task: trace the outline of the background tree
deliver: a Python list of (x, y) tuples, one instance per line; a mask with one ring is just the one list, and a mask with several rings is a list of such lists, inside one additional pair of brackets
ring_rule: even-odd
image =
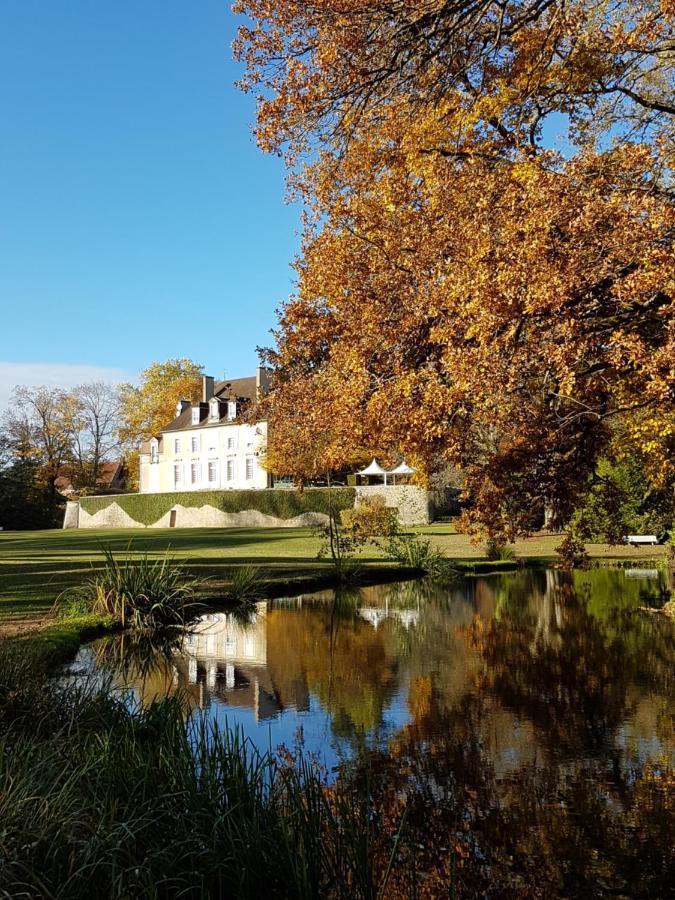
[(0, 453), (0, 526), (6, 529), (24, 530), (34, 528), (50, 528), (55, 524), (49, 506), (46, 491), (40, 480), (39, 463), (29, 459), (17, 458), (10, 454)]
[(95, 489), (101, 473), (102, 464), (111, 460), (120, 452), (120, 402), (118, 388), (103, 382), (81, 384), (67, 394), (67, 402), (71, 408), (70, 416), (72, 425), (73, 456), (72, 479), (75, 487), (80, 488)]
[(574, 517), (574, 525), (583, 537), (594, 541), (623, 542), (627, 534), (654, 534), (661, 540), (672, 530), (675, 519), (675, 481), (670, 477), (663, 485), (655, 486), (645, 475), (645, 462), (642, 456), (633, 452), (613, 458), (602, 457), (598, 462), (586, 495)]
[(6, 451), (13, 457), (17, 465), (23, 464), (23, 472), (33, 471), (37, 488), (44, 492), (46, 514), (52, 524), (56, 521), (59, 498), (56, 482), (63, 464), (73, 459), (73, 432), (72, 407), (64, 391), (45, 386), (36, 387), (18, 386), (14, 392), (10, 408), (4, 417), (3, 428)]
[(7, 437), (3, 434), (0, 438), (0, 526), (5, 529), (25, 530), (51, 527), (54, 523), (48, 507), (46, 491), (41, 483), (38, 462), (30, 458), (16, 457), (9, 447)]
[[(430, 476), (436, 465), (457, 464), (472, 502), (465, 519), (468, 528), (508, 536), (531, 527), (533, 508), (551, 507), (557, 523), (567, 522), (592, 482), (599, 458), (612, 454), (616, 436), (642, 459), (646, 476), (657, 489), (669, 484), (675, 455), (674, 197), (675, 93), (673, 5), (647, 0), (598, 6), (588, 0), (518, 0), (449, 3), (444, 0), (321, 0), (241, 0), (236, 7), (255, 23), (241, 28), (236, 49), (248, 65), (244, 86), (259, 93), (257, 137), (263, 149), (285, 155), (292, 185), (309, 209), (299, 270), (299, 292), (282, 308), (275, 349), (266, 353), (275, 375), (267, 402), (272, 456), (292, 471), (304, 449), (286, 399), (290, 395), (318, 429), (329, 422), (340, 457), (373, 447), (404, 452)], [(569, 125), (565, 154), (552, 150), (543, 137), (549, 122)]]
[(154, 436), (173, 419), (178, 401), (184, 399), (193, 402), (201, 400), (201, 380), (204, 367), (187, 358), (175, 358), (162, 363), (154, 363), (141, 372), (138, 386), (127, 383), (120, 385), (119, 392), (121, 422), (119, 436), (126, 449), (126, 460), (132, 481), (138, 482), (138, 444)]

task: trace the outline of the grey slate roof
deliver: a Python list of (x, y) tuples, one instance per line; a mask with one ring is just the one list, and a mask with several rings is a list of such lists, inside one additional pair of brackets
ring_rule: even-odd
[[(219, 420), (210, 420), (209, 415), (209, 402), (193, 404), (161, 430), (160, 434), (184, 430), (191, 430), (216, 426), (237, 420), (228, 419), (226, 407), (224, 403), (221, 409), (222, 414)], [(222, 401), (233, 400), (248, 405), (257, 399), (257, 385), (255, 376), (216, 382), (214, 396)], [(199, 425), (192, 424), (192, 406), (201, 406), (200, 420)]]

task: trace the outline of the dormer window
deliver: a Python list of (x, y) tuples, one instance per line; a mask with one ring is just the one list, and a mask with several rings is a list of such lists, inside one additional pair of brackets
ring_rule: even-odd
[(216, 398), (212, 398), (210, 402), (210, 416), (211, 420), (218, 420), (220, 417), (220, 407), (219, 402)]
[(197, 406), (192, 408), (192, 417), (191, 419), (192, 425), (198, 425), (200, 420), (200, 408), (201, 407)]
[(228, 401), (227, 408), (227, 417), (231, 420), (236, 418), (237, 410), (237, 406), (236, 401)]

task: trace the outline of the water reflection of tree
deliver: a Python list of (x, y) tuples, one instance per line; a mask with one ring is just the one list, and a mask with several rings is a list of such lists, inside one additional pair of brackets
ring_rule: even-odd
[[(431, 671), (436, 672), (436, 690), (446, 699), (453, 691), (459, 698), (466, 689), (468, 672), (476, 655), (465, 640), (456, 641), (457, 628), (470, 624), (474, 610), (461, 589), (443, 590), (429, 582), (412, 581), (340, 591), (333, 597), (307, 600), (291, 614), (287, 609), (271, 607), (267, 617), (268, 639), (268, 667), (282, 704), (298, 680), (305, 680), (313, 694), (330, 714), (333, 734), (349, 739), (355, 747), (363, 746), (366, 736), (376, 743), (381, 734), (385, 710), (409, 672), (412, 683), (408, 691), (419, 694)], [(361, 615), (368, 609), (377, 609), (383, 613), (382, 623), (375, 627)], [(417, 616), (407, 628), (401, 612), (413, 611)]]
[(383, 711), (396, 689), (398, 664), (395, 643), (390, 629), (375, 630), (357, 615), (357, 604), (353, 598), (343, 596), (338, 604), (326, 604), (309, 608), (302, 607), (291, 614), (284, 610), (270, 609), (267, 618), (268, 640), (268, 668), (280, 698), (291, 695), (295, 683), (300, 680), (305, 681), (322, 706), (331, 714), (333, 731), (337, 734), (349, 737), (371, 733), (380, 727)]
[[(370, 754), (364, 766), (386, 836), (400, 823), (403, 795), (409, 796), (408, 840), (395, 871), (393, 896), (409, 896), (413, 879), (425, 884), (428, 897), (446, 893), (455, 868), (459, 895), (583, 897), (616, 894), (639, 897), (666, 896), (673, 887), (673, 833), (675, 798), (673, 771), (658, 745), (666, 752), (672, 741), (672, 715), (667, 704), (672, 696), (674, 633), (669, 623), (647, 621), (613, 603), (590, 605), (588, 592), (575, 592), (571, 581), (552, 572), (520, 577), (520, 591), (505, 584), (494, 586), (498, 618), (474, 621), (470, 627), (443, 634), (435, 606), (425, 610), (426, 627), (415, 632), (420, 641), (408, 661), (411, 677), (408, 703), (414, 720), (394, 736), (386, 753)], [(626, 721), (637, 708), (647, 720), (652, 743), (650, 753), (636, 753)], [(387, 844), (383, 835), (381, 849), (384, 858)]]
[(611, 772), (589, 760), (563, 765), (525, 765), (510, 779), (498, 779), (484, 743), (484, 719), (490, 714), (489, 701), (468, 694), (463, 703), (452, 712), (435, 721), (432, 737), (416, 723), (402, 730), (387, 752), (368, 758), (368, 785), (382, 830), (378, 846), (383, 863), (388, 845), (386, 838), (398, 828), (402, 814), (401, 796), (407, 796), (407, 835), (395, 870), (391, 896), (409, 897), (413, 880), (425, 885), (424, 897), (446, 896), (453, 877), (457, 896), (540, 897), (590, 897), (614, 895), (637, 897), (665, 897), (672, 886), (672, 840), (674, 779), (650, 765), (638, 771), (620, 795), (611, 784)]
[(498, 698), (506, 706), (534, 723), (547, 747), (557, 754), (587, 753), (606, 748), (615, 729), (626, 717), (640, 691), (668, 697), (673, 684), (673, 630), (669, 623), (647, 621), (639, 615), (607, 602), (598, 616), (599, 605), (591, 612), (589, 591), (576, 592), (570, 580), (560, 573), (548, 572), (544, 592), (530, 595), (528, 615), (519, 610), (516, 618), (506, 614), (498, 621), (477, 625), (473, 632), (473, 642), (485, 662), (483, 687)]

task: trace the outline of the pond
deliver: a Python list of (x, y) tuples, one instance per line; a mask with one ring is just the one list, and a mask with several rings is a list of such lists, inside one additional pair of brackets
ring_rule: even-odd
[[(257, 604), (247, 616), (219, 611), (206, 613), (170, 647), (147, 648), (126, 635), (102, 640), (82, 648), (70, 671), (73, 677), (106, 677), (133, 702), (146, 704), (161, 696), (178, 695), (188, 716), (199, 710), (220, 723), (239, 727), (260, 750), (279, 749), (282, 755), (311, 754), (328, 779), (351, 778), (371, 795), (383, 822), (408, 805), (411, 826), (422, 834), (419, 863), (432, 897), (436, 863), (451, 844), (458, 855), (473, 859), (473, 890), (495, 896), (672, 896), (675, 742), (675, 627), (665, 616), (638, 611), (664, 601), (663, 575), (651, 570), (595, 570), (568, 575), (553, 570), (527, 570), (511, 574), (463, 580), (445, 589), (415, 581), (287, 598)], [(504, 891), (489, 894), (497, 879)]]

